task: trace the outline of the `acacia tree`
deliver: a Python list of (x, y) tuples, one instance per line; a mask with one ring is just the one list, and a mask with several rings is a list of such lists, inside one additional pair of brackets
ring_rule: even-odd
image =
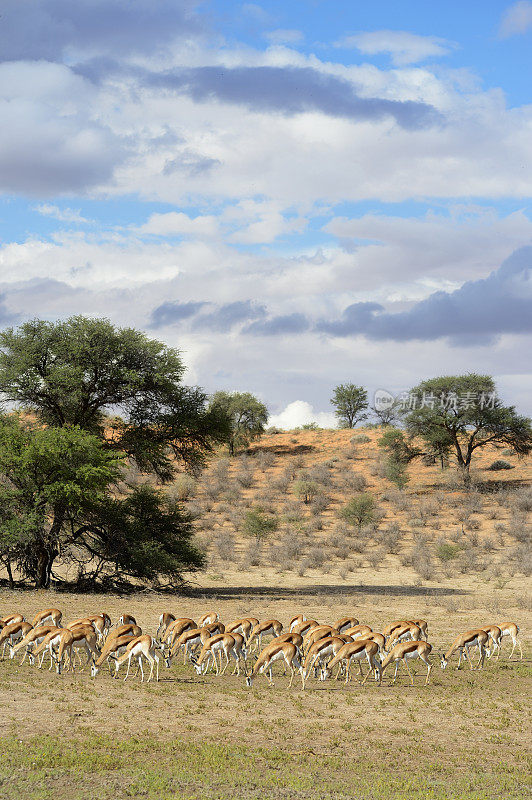
[(363, 387), (352, 384), (341, 384), (334, 389), (333, 397), (330, 402), (335, 408), (335, 413), (340, 422), (340, 426), (344, 428), (354, 428), (357, 423), (367, 418), (368, 400), (367, 392)]
[(228, 437), (229, 452), (232, 457), (238, 448), (245, 447), (253, 440), (257, 438), (264, 432), (268, 419), (267, 407), (257, 398), (249, 393), (245, 393), (218, 391), (212, 397), (209, 408), (210, 412), (229, 419), (230, 431)]
[(431, 452), (444, 457), (453, 451), (459, 468), (463, 471), (465, 480), (469, 482), (469, 470), (474, 453), (490, 444), (504, 444), (519, 455), (527, 455), (532, 449), (532, 431), (530, 419), (518, 414), (513, 406), (505, 406), (497, 395), (495, 383), (491, 377), (474, 374), (468, 374), (463, 376), (450, 376), (436, 378), (422, 382), (410, 392), (413, 408), (405, 417), (406, 430), (412, 435), (420, 437)]
[[(178, 459), (191, 469), (197, 468), (215, 443), (228, 440), (229, 422), (220, 409), (207, 408), (207, 397), (199, 388), (182, 386), (184, 367), (178, 352), (132, 328), (116, 329), (108, 320), (73, 317), (61, 323), (34, 320), (0, 333), (0, 390), (5, 400), (29, 413), (37, 425), (11, 417), (0, 426), (0, 477), (6, 500), (1, 515), (8, 515), (8, 524), (1, 530), (0, 555), (4, 563), (14, 559), (24, 574), (32, 578), (37, 586), (46, 588), (50, 583), (53, 565), (60, 552), (68, 556), (71, 541), (90, 552), (89, 541), (99, 541), (103, 569), (109, 565), (109, 531), (117, 529), (117, 514), (122, 513), (121, 529), (138, 538), (134, 518), (141, 520), (140, 490), (127, 489), (128, 497), (118, 500), (115, 492), (116, 474), (111, 468), (125, 459), (164, 482), (173, 476)], [(155, 554), (162, 566), (173, 551), (172, 536), (182, 559), (173, 560), (172, 573), (176, 579), (189, 560), (191, 568), (201, 565), (201, 554), (183, 545), (192, 535), (187, 521), (154, 489), (146, 489), (143, 496), (147, 504), (149, 494), (152, 511), (149, 525), (143, 520), (145, 542), (137, 552), (152, 552), (151, 575), (156, 579)], [(125, 562), (134, 563), (133, 550), (122, 545), (123, 558), (115, 558), (115, 567), (129, 571)], [(69, 486), (69, 496), (50, 496), (51, 486)], [(53, 465), (63, 465), (67, 472), (54, 479)], [(101, 485), (92, 485), (88, 478), (94, 474), (101, 476)], [(25, 464), (22, 451), (34, 459)], [(128, 574), (144, 577), (135, 569)], [(24, 484), (24, 475), (33, 480)], [(18, 460), (10, 461), (18, 451)]]

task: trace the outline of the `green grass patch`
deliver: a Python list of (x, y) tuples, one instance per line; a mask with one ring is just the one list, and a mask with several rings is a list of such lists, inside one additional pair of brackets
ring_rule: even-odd
[(6, 800), (46, 800), (53, 796), (55, 800), (142, 798), (153, 800), (205, 798), (215, 800), (273, 798), (312, 800), (320, 798), (354, 798), (377, 800), (399, 798), (407, 800), (477, 800), (521, 798), (525, 792), (526, 776), (510, 772), (491, 773), (480, 764), (464, 764), (462, 770), (443, 770), (440, 763), (417, 763), (416, 759), (406, 760), (404, 770), (385, 770), (385, 754), (379, 752), (379, 764), (357, 759), (356, 736), (353, 740), (352, 758), (303, 751), (296, 753), (276, 748), (252, 748), (244, 746), (230, 746), (216, 742), (191, 743), (175, 739), (161, 741), (147, 735), (123, 739), (89, 734), (68, 740), (64, 737), (43, 736), (24, 741), (10, 736), (1, 740), (2, 756), (0, 763), (0, 796)]

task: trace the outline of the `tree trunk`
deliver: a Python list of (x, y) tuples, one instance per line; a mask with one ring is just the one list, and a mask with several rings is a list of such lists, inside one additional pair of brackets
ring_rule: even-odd
[(14, 582), (11, 565), (11, 561), (8, 557), (5, 563), (8, 575), (9, 583), (9, 587), (10, 589), (14, 589)]
[(53, 563), (59, 552), (55, 549), (48, 550), (43, 546), (39, 551), (37, 561), (35, 579), (35, 589), (49, 589), (50, 585), (52, 567)]

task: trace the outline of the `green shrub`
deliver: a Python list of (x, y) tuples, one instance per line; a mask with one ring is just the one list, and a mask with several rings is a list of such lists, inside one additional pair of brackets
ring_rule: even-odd
[(501, 459), (496, 459), (491, 465), (487, 467), (487, 470), (493, 471), (508, 470), (514, 468), (512, 464), (505, 460)]

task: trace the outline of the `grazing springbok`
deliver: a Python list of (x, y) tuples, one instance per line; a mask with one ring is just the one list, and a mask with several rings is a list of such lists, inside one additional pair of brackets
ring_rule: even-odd
[(161, 643), (167, 646), (171, 649), (174, 644), (184, 631), (193, 629), (199, 627), (195, 621), (189, 618), (178, 618), (168, 626), (164, 634), (161, 638)]
[(292, 632), (296, 626), (300, 625), (302, 623), (307, 621), (307, 617), (303, 614), (299, 614), (295, 616), (294, 616), (290, 619), (289, 626), (289, 632)]
[(48, 608), (36, 614), (32, 621), (32, 626), (34, 628), (43, 624), (52, 624), (57, 627), (61, 627), (62, 613), (58, 608)]
[(198, 621), (198, 627), (202, 627), (219, 621), (220, 618), (218, 612), (214, 611), (211, 611), (204, 614)]
[(369, 669), (361, 684), (364, 685), (373, 670), (378, 676), (380, 685), (382, 676), (381, 671), (381, 666), (377, 657), (378, 651), (378, 647), (377, 643), (371, 640), (359, 639), (354, 641), (345, 643), (322, 671), (321, 676), (322, 681), (329, 678), (333, 671), (335, 666), (345, 663), (345, 683), (347, 684), (350, 679), (350, 670), (351, 662), (365, 659), (368, 661)]
[(163, 612), (159, 618), (159, 625), (157, 629), (156, 636), (159, 640), (162, 640), (171, 623), (173, 623), (176, 619), (175, 615), (169, 612)]
[(339, 636), (340, 634), (338, 630), (329, 625), (319, 625), (311, 629), (304, 637), (302, 651), (305, 658), (309, 650), (315, 642), (326, 637), (333, 636)]
[(44, 625), (31, 629), (24, 638), (12, 647), (10, 647), (10, 659), (13, 659), (18, 651), (24, 649), (24, 654), (20, 665), (25, 661), (27, 655), (42, 642), (47, 635), (53, 632), (58, 633), (62, 630), (52, 625)]
[(109, 664), (109, 670), (111, 673), (111, 658), (120, 656), (125, 651), (127, 647), (133, 640), (139, 637), (127, 634), (116, 636), (108, 636), (101, 652), (96, 660), (92, 659), (91, 672), (91, 677), (96, 677), (102, 665), (107, 660)]
[(87, 656), (87, 664), (91, 663), (91, 658), (98, 657), (100, 654), (97, 643), (97, 635), (91, 625), (78, 625), (71, 629), (63, 629), (60, 634), (57, 655), (52, 647), (51, 652), (52, 657), (56, 664), (56, 672), (61, 675), (63, 661), (68, 653), (69, 658), (68, 669), (75, 672), (75, 662), (73, 650), (77, 650), (84, 649)]
[(345, 632), (349, 628), (359, 625), (359, 621), (356, 617), (352, 616), (345, 616), (340, 619), (335, 623), (333, 627), (337, 629), (341, 633)]
[(404, 624), (393, 631), (385, 645), (385, 649), (391, 651), (395, 644), (406, 640), (415, 641), (421, 641), (421, 629), (416, 623), (406, 622)]
[(508, 623), (504, 623), (500, 625), (501, 633), (502, 637), (508, 636), (512, 639), (513, 645), (509, 658), (511, 658), (516, 646), (518, 646), (520, 651), (520, 658), (522, 661), (523, 657), (522, 648), (520, 639), (518, 637), (519, 631), (519, 627), (513, 621)]
[(183, 664), (185, 664), (187, 655), (191, 656), (193, 651), (204, 645), (206, 641), (210, 639), (211, 635), (209, 631), (205, 626), (200, 628), (194, 628), (184, 631), (174, 643), (165, 658), (165, 666), (170, 669), (173, 658), (177, 656), (179, 649), (183, 648)]
[(54, 626), (50, 626), (51, 628), (50, 632), (46, 635), (32, 651), (28, 652), (28, 659), (30, 666), (33, 666), (36, 662), (39, 655), (42, 655), (38, 664), (38, 669), (42, 669), (46, 652), (48, 652), (50, 657), (50, 663), (49, 670), (52, 670), (54, 662), (53, 657), (53, 652), (55, 647), (58, 647), (61, 633), (65, 629)]
[(251, 653), (251, 646), (254, 640), (256, 640), (255, 647), (255, 653), (262, 647), (262, 637), (266, 635), (271, 635), (275, 637), (279, 636), (283, 630), (283, 626), (281, 622), (275, 619), (269, 619), (254, 626), (250, 635), (247, 641), (247, 647)]
[(265, 647), (259, 655), (257, 660), (250, 675), (246, 677), (246, 684), (249, 688), (258, 674), (265, 674), (268, 680), (270, 686), (273, 686), (272, 671), (272, 666), (275, 661), (284, 660), (290, 671), (291, 675), (288, 689), (292, 686), (293, 681), (296, 670), (301, 671), (302, 667), (296, 645), (291, 642), (276, 643), (275, 641)]
[(441, 655), (441, 668), (445, 669), (451, 656), (457, 651), (459, 652), (458, 668), (459, 670), (462, 658), (464, 655), (469, 662), (471, 669), (474, 669), (469, 653), (469, 648), (478, 646), (480, 656), (476, 668), (482, 668), (486, 654), (486, 647), (489, 640), (489, 636), (484, 630), (478, 629), (473, 629), (456, 637), (456, 638), (446, 653)]
[[(230, 658), (234, 659), (236, 663), (235, 668), (236, 672), (240, 675), (240, 660), (246, 661), (247, 653), (244, 643), (244, 637), (240, 634), (236, 633), (230, 634), (223, 633), (212, 636), (204, 643), (201, 651), (199, 657), (191, 656), (196, 671), (199, 675), (207, 671), (210, 661), (214, 660), (216, 675), (223, 675), (229, 664)], [(222, 658), (225, 657), (226, 663), (222, 669)]]
[(315, 672), (315, 677), (317, 677), (317, 669), (322, 669), (326, 662), (336, 655), (346, 643), (346, 637), (340, 635), (338, 636), (328, 636), (313, 643), (309, 649), (301, 670), (302, 688), (305, 689), (307, 680), (313, 669)]
[(159, 656), (156, 651), (157, 644), (155, 639), (147, 634), (133, 639), (126, 647), (125, 651), (117, 657), (110, 654), (110, 658), (114, 659), (115, 667), (115, 673), (114, 677), (118, 679), (118, 672), (121, 665), (127, 660), (128, 664), (126, 674), (124, 681), (128, 679), (132, 659), (136, 658), (139, 664), (141, 673), (141, 682), (144, 682), (144, 672), (142, 662), (143, 657), (147, 660), (151, 667), (149, 676), (147, 682), (151, 681), (153, 674), (155, 664), (156, 666), (156, 680), (159, 681)]
[(390, 663), (395, 663), (395, 671), (393, 681), (395, 683), (400, 662), (403, 662), (410, 677), (411, 685), (414, 685), (413, 675), (408, 666), (408, 661), (417, 658), (421, 659), (427, 666), (427, 673), (425, 683), (427, 686), (432, 666), (429, 657), (433, 647), (426, 641), (409, 641), (407, 642), (399, 642), (391, 649), (382, 662), (381, 668), (383, 673)]
[(236, 620), (224, 628), (226, 633), (232, 633), (234, 632), (242, 634), (247, 641), (251, 633), (254, 626), (250, 619), (246, 618), (243, 618)]
[(499, 659), (501, 647), (502, 638), (502, 634), (501, 630), (498, 626), (494, 625), (485, 625), (480, 627), (480, 629), (485, 631), (488, 635), (492, 643), (493, 647), (487, 651), (487, 657), (490, 658), (497, 650), (497, 660)]
[(2, 654), (2, 661), (5, 657), (6, 649), (9, 644), (11, 650), (16, 643), (22, 640), (32, 629), (30, 623), (23, 621), (6, 624), (0, 631), (0, 645), (3, 645)]
[(24, 622), (24, 616), (20, 614), (8, 614), (1, 618), (0, 619), (0, 630), (6, 625), (18, 622)]
[(290, 632), (298, 633), (304, 636), (313, 628), (321, 624), (313, 619), (308, 619), (302, 622), (297, 623), (293, 626)]

